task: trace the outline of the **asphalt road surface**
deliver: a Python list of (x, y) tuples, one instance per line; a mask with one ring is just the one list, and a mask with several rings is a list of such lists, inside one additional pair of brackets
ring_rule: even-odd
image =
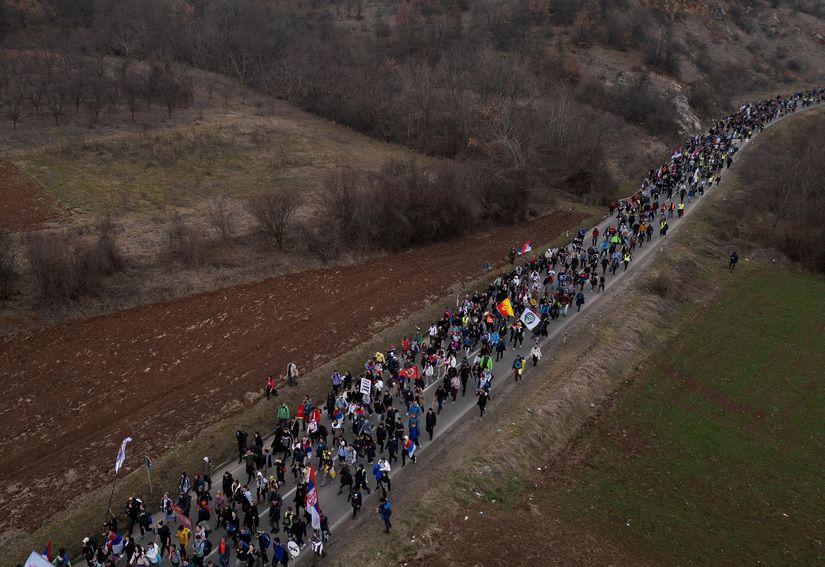
[[(477, 399), (473, 392), (472, 376), (464, 398), (460, 392), (454, 405), (447, 399), (438, 418), (433, 441), (429, 441), (424, 426), (424, 415), (421, 416), (421, 436), (416, 455), (426, 452), (434, 444), (451, 434), (454, 425), (461, 420), (479, 420), (479, 410), (476, 404)], [(530, 387), (530, 374), (534, 372), (529, 350), (534, 342), (528, 331), (522, 346), (518, 350), (509, 346), (502, 359), (494, 364), (491, 396), (487, 410), (508, 402), (506, 398), (500, 398), (495, 394), (504, 384), (513, 381), (512, 365), (516, 355), (521, 354), (527, 363), (522, 387)], [(328, 517), (333, 541), (337, 530), (343, 523), (352, 521), (352, 509), (346, 498), (346, 489), (341, 495), (337, 494), (339, 484), (337, 477), (326, 486), (318, 487), (318, 499), (323, 513)], [(548, 364), (551, 350), (564, 348), (563, 344), (567, 327), (578, 318), (575, 305), (571, 305), (567, 316), (551, 322), (548, 329), (549, 335), (540, 342), (545, 362), (539, 361), (539, 370)], [(683, 222), (675, 215), (668, 219), (669, 225), (668, 237), (658, 238), (658, 226), (650, 242), (635, 250), (627, 272), (638, 270), (646, 263), (645, 259), (657, 255)], [(245, 466), (234, 461), (212, 469), (213, 492), (220, 489), (221, 479), (225, 470), (229, 470), (234, 477), (242, 482), (246, 479)], [(424, 465), (407, 461), (406, 467), (401, 467), (400, 454), (403, 449), (399, 447), (398, 460), (392, 464), (391, 476), (393, 489), (389, 494), (391, 502), (393, 492), (401, 488), (408, 469)], [(363, 463), (368, 474), (369, 487), (373, 489), (370, 495), (364, 494), (363, 505), (359, 515), (372, 514), (377, 504), (377, 492), (371, 466), (362, 458), (358, 461)], [(294, 503), (295, 489), (291, 471), (287, 469), (286, 484), (280, 489), (283, 500), (282, 513), (290, 506), (294, 509), (303, 507), (303, 503)], [(586, 302), (582, 307), (582, 312), (596, 308), (605, 292), (590, 292), (590, 285), (585, 285)], [(691, 203), (686, 203), (685, 218), (693, 212), (711, 194), (721, 189), (715, 185), (702, 197), (695, 197)], [(425, 414), (429, 407), (437, 408), (434, 396), (438, 381), (426, 388), (422, 409)], [(224, 533), (222, 529), (213, 531), (210, 538), (215, 548), (208, 558), (217, 565), (217, 545)], [(606, 287), (610, 288), (625, 279), (624, 269), (622, 265), (613, 277), (608, 269)], [(259, 509), (261, 529), (269, 531), (268, 505), (262, 503)], [(598, 225), (601, 238), (608, 226), (614, 222), (615, 217), (605, 217)], [(297, 560), (303, 561), (312, 556), (311, 543), (307, 543)], [(157, 502), (147, 502), (148, 508), (155, 511), (152, 516), (156, 521), (163, 516), (156, 508)], [(585, 245), (589, 245), (593, 226), (585, 232)], [(394, 517), (404, 516), (404, 508), (394, 509)], [(352, 439), (351, 429), (345, 425), (346, 437), (348, 441)], [(285, 544), (287, 535), (282, 531), (277, 535)], [(403, 400), (397, 398), (395, 402), (397, 408), (403, 408)], [(788, 114), (772, 122), (768, 127), (794, 114)], [(264, 441), (267, 448), (272, 441), (273, 436), (269, 435)], [(325, 414), (323, 421), (331, 431), (329, 421)], [(137, 538), (137, 544), (148, 543), (150, 535), (142, 542)], [(279, 404), (276, 400), (273, 404), (273, 416)], [(467, 358), (472, 362), (477, 349)], [(314, 455), (312, 459), (313, 467), (318, 461)], [(168, 565), (168, 557), (161, 564)], [(173, 539), (176, 526), (172, 525)], [(210, 524), (214, 527), (214, 514)], [(233, 552), (231, 565), (235, 565)], [(380, 520), (377, 516), (374, 521), (379, 524)], [(116, 509), (123, 503), (115, 503)], [(320, 472), (316, 478), (321, 482)], [(373, 426), (377, 424), (373, 415)], [(422, 328), (430, 323), (423, 322)], [(795, 115), (807, 109), (800, 109)], [(193, 516), (196, 507), (193, 502)], [(536, 250), (537, 255), (544, 250)], [(271, 559), (271, 548), (268, 554)]]

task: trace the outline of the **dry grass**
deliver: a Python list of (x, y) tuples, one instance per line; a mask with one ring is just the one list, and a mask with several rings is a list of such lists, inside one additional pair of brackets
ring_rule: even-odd
[(69, 139), (56, 146), (49, 145), (14, 151), (11, 160), (69, 207), (89, 212), (110, 208), (144, 209), (172, 205), (183, 207), (227, 194), (241, 198), (265, 189), (282, 188), (310, 195), (330, 170), (340, 163), (362, 170), (375, 170), (389, 159), (424, 158), (409, 150), (374, 140), (306, 113), (276, 108), (259, 115), (252, 106), (207, 111), (205, 120), (184, 121), (168, 128), (97, 135), (93, 132), (81, 139)]

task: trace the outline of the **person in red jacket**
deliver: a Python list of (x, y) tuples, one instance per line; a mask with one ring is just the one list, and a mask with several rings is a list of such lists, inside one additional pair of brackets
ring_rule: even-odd
[(270, 400), (270, 397), (277, 397), (278, 394), (275, 379), (273, 375), (269, 375), (266, 384), (265, 388), (266, 398)]

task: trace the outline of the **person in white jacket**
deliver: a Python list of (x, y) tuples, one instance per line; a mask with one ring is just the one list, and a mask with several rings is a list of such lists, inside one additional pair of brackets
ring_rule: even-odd
[(162, 557), (158, 546), (155, 542), (151, 542), (148, 544), (148, 548), (146, 552), (146, 557), (149, 561), (151, 565), (160, 565)]
[(541, 350), (537, 341), (531, 349), (531, 355), (534, 368), (542, 356)]

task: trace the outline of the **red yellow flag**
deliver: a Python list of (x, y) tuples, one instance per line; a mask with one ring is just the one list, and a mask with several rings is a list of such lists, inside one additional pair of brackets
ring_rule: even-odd
[(514, 316), (515, 314), (511, 303), (508, 297), (503, 300), (503, 301), (497, 304), (497, 309), (502, 316)]

